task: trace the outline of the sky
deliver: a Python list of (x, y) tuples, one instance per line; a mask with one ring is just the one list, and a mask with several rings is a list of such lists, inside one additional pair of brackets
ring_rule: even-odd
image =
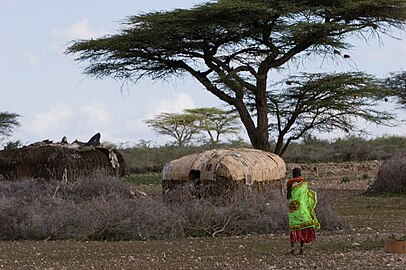
[[(0, 112), (13, 112), (21, 115), (20, 125), (8, 140), (19, 140), (24, 144), (49, 139), (58, 142), (63, 136), (67, 136), (69, 142), (74, 140), (87, 141), (94, 133), (101, 132), (102, 141), (116, 143), (137, 143), (143, 140), (158, 144), (170, 141), (168, 137), (160, 137), (143, 122), (162, 112), (182, 112), (185, 108), (216, 107), (224, 105), (215, 97), (205, 91), (201, 85), (189, 77), (171, 80), (167, 82), (146, 80), (130, 85), (111, 79), (96, 79), (82, 74), (86, 64), (74, 61), (74, 56), (64, 54), (68, 44), (74, 40), (100, 37), (104, 35), (117, 33), (123, 21), (129, 16), (159, 10), (168, 10), (176, 8), (189, 8), (206, 1), (190, 0), (151, 0), (147, 1), (137, 0), (79, 0), (39, 0), (35, 1), (17, 0), (0, 0)], [(355, 46), (349, 60), (317, 61), (306, 64), (306, 72), (334, 70), (363, 71), (379, 76), (386, 76), (390, 72), (406, 69), (406, 33), (397, 33), (398, 39), (383, 37), (380, 43), (375, 38), (367, 43), (356, 39), (352, 42)], [(406, 136), (406, 125), (400, 124), (393, 128), (370, 126), (364, 127), (375, 136), (395, 134)], [(406, 118), (406, 111), (399, 111), (399, 119)], [(242, 130), (242, 138), (247, 137)]]

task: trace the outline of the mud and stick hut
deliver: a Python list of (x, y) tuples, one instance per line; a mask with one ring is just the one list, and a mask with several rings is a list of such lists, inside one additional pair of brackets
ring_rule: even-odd
[(31, 178), (38, 179), (71, 181), (83, 177), (88, 177), (97, 174), (116, 176), (121, 177), (127, 174), (127, 168), (124, 160), (121, 154), (115, 149), (104, 147), (93, 137), (86, 143), (75, 141), (70, 144), (64, 138), (60, 143), (56, 143), (46, 140), (16, 149), (7, 149), (0, 151), (0, 180), (17, 180)]
[(210, 150), (185, 156), (179, 159), (174, 160), (166, 164), (163, 170), (162, 177), (162, 184), (163, 192), (165, 193), (185, 185), (193, 186), (196, 193), (211, 194), (220, 194), (232, 190), (241, 185), (254, 186), (260, 187), (269, 184), (279, 183), (286, 175), (286, 166), (284, 160), (276, 154), (259, 150), (242, 148), (240, 149), (220, 149)]

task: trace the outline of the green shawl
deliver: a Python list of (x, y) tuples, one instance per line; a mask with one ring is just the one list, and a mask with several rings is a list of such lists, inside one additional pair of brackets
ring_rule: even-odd
[(296, 230), (300, 230), (306, 228), (320, 228), (320, 225), (315, 214), (314, 210), (316, 206), (317, 202), (317, 196), (316, 192), (308, 188), (308, 185), (306, 181), (302, 181), (301, 183), (296, 186), (292, 187), (291, 196), (289, 200), (289, 211), (288, 215), (289, 219), (289, 230), (293, 231)]

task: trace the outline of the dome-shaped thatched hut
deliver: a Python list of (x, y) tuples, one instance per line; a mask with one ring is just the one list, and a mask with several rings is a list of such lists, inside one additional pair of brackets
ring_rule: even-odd
[(0, 180), (15, 180), (31, 178), (50, 180), (63, 180), (67, 181), (74, 180), (80, 177), (85, 177), (100, 173), (107, 175), (120, 176), (126, 175), (127, 169), (125, 162), (121, 154), (117, 150), (104, 147), (100, 145), (95, 146), (83, 144), (79, 142), (75, 142), (71, 144), (63, 143), (54, 143), (47, 141), (36, 143), (31, 145), (15, 149), (8, 149), (0, 151)]
[(162, 184), (164, 192), (188, 184), (192, 185), (198, 192), (202, 191), (210, 193), (217, 193), (232, 189), (240, 185), (259, 186), (277, 182), (285, 177), (286, 173), (286, 165), (282, 158), (275, 154), (268, 152), (252, 149), (217, 149), (205, 151), (201, 153), (192, 154), (170, 162), (165, 165), (162, 176)]

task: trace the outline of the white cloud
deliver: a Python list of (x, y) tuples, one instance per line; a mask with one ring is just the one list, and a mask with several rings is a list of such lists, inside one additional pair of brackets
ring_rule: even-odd
[(64, 47), (69, 41), (79, 39), (87, 39), (96, 38), (104, 35), (106, 31), (97, 30), (92, 27), (86, 18), (74, 23), (64, 29), (57, 28), (53, 29), (52, 34), (53, 39), (51, 45), (52, 49), (60, 53), (64, 51)]
[(171, 98), (167, 98), (156, 100), (150, 100), (148, 103), (149, 112), (148, 117), (149, 118), (153, 117), (159, 114), (164, 112), (169, 113), (181, 113), (184, 109), (195, 108), (195, 103), (191, 96), (183, 92), (175, 92)]
[(136, 134), (145, 132), (149, 130), (149, 126), (148, 128), (144, 121), (145, 120), (138, 118), (134, 118), (136, 119), (127, 119), (124, 121), (123, 122), (123, 131), (131, 133)]
[(84, 106), (80, 108), (81, 116), (82, 121), (86, 123), (87, 126), (92, 126), (96, 127), (101, 126), (108, 126), (111, 122), (111, 116), (109, 112), (107, 107), (103, 104), (96, 102), (91, 102), (90, 104), (84, 105)]
[(104, 34), (104, 32), (102, 31), (93, 29), (90, 25), (87, 19), (82, 19), (82, 20), (74, 23), (66, 28), (62, 30), (58, 29), (54, 29), (53, 32), (53, 37), (57, 39), (86, 39), (95, 38), (100, 36)]
[(29, 64), (33, 66), (38, 65), (40, 61), (40, 57), (32, 52), (28, 50), (24, 50), (23, 53), (23, 60)]
[(45, 139), (58, 140), (64, 136), (68, 136), (68, 142), (77, 139), (85, 141), (97, 132), (101, 132), (104, 138), (111, 137), (120, 132), (120, 128), (116, 128), (121, 125), (110, 113), (108, 108), (103, 104), (95, 102), (91, 102), (78, 108), (62, 103), (58, 103), (52, 106), (46, 111), (37, 113), (22, 122), (22, 132), (27, 137), (31, 138), (36, 141)]
[(56, 134), (61, 133), (61, 131), (65, 130), (74, 116), (74, 113), (72, 109), (66, 105), (62, 103), (58, 103), (50, 108), (48, 111), (35, 114), (33, 117), (23, 124), (27, 133), (34, 135), (36, 137), (43, 137), (47, 138)]

